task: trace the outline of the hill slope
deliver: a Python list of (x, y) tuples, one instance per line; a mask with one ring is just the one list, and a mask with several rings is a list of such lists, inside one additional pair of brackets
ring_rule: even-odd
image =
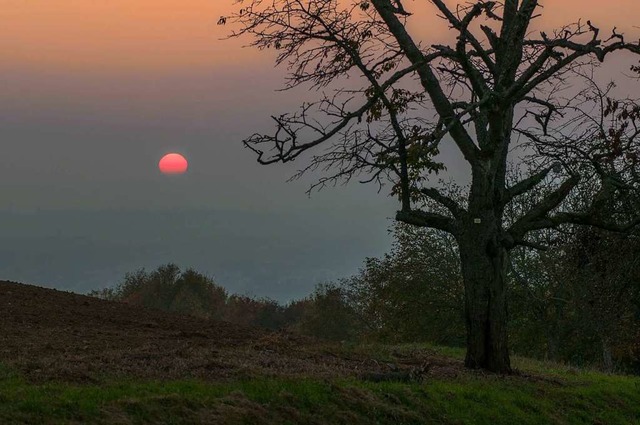
[[(72, 382), (96, 382), (105, 377), (115, 376), (154, 379), (196, 378), (214, 380), (260, 375), (305, 376), (309, 373), (323, 377), (347, 376), (366, 371), (373, 372), (383, 370), (385, 366), (373, 361), (363, 354), (341, 353), (319, 349), (318, 343), (302, 337), (189, 316), (153, 310), (76, 294), (10, 282), (0, 281), (0, 362), (13, 368), (32, 381), (62, 380)], [(407, 359), (407, 365), (413, 364), (420, 359)], [(444, 359), (444, 366), (451, 362)]]
[[(506, 377), (464, 370), (461, 350), (428, 347), (421, 345), (344, 347), (278, 333), (139, 308), (16, 283), (0, 282), (0, 424), (39, 423), (268, 424), (576, 424), (640, 424), (640, 378), (609, 376), (514, 357), (514, 364), (525, 372)], [(423, 380), (369, 379), (373, 376), (398, 377), (424, 363), (430, 367)]]
[(156, 377), (183, 376), (187, 368), (196, 375), (218, 376), (214, 366), (204, 364), (199, 367), (179, 363), (182, 357), (207, 357), (222, 347), (236, 347), (249, 344), (265, 334), (261, 330), (239, 327), (229, 323), (201, 320), (193, 317), (136, 308), (125, 304), (104, 301), (91, 297), (15, 283), (0, 281), (0, 362), (15, 366), (30, 378), (39, 379), (55, 378), (69, 380), (92, 379), (92, 375), (122, 373), (135, 376)]

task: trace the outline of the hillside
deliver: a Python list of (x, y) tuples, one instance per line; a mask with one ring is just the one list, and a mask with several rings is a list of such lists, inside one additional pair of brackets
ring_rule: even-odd
[[(520, 373), (505, 378), (463, 369), (460, 350), (421, 346), (364, 346), (348, 347), (290, 335), (139, 308), (78, 295), (9, 282), (0, 282), (0, 423), (173, 423), (219, 423), (412, 424), (432, 423), (453, 424), (640, 424), (640, 379), (605, 375), (517, 358), (513, 359)], [(429, 370), (418, 379), (396, 379), (426, 363)], [(371, 378), (385, 376), (383, 382)]]
[(196, 378), (214, 380), (259, 374), (298, 375), (315, 371), (324, 376), (344, 376), (354, 371), (375, 371), (382, 367), (361, 356), (343, 358), (330, 353), (315, 353), (312, 341), (302, 337), (236, 325), (225, 322), (204, 320), (195, 317), (146, 309), (121, 303), (105, 301), (86, 296), (0, 280), (0, 362), (14, 368), (31, 381), (61, 380), (71, 382), (96, 382), (105, 376), (121, 376), (152, 379)]

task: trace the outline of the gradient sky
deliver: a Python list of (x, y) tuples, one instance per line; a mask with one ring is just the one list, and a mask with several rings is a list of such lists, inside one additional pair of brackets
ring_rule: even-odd
[[(216, 25), (218, 18), (236, 7), (228, 0), (0, 0), (0, 182), (0, 211), (15, 213), (58, 210), (109, 211), (131, 210), (153, 212), (168, 210), (220, 210), (249, 211), (256, 214), (246, 226), (260, 228), (260, 212), (295, 214), (328, 227), (316, 231), (325, 235), (344, 233), (335, 223), (357, 220), (364, 224), (360, 230), (371, 236), (362, 240), (361, 253), (353, 253), (352, 269), (359, 265), (358, 257), (381, 254), (388, 246), (385, 227), (379, 225), (396, 210), (394, 201), (376, 193), (376, 187), (353, 186), (324, 191), (308, 199), (304, 192), (309, 181), (285, 183), (298, 165), (260, 167), (239, 142), (254, 131), (269, 130), (269, 115), (293, 110), (303, 99), (310, 100), (305, 90), (276, 94), (285, 71), (273, 68), (273, 53), (240, 48), (246, 40), (221, 40), (232, 28)], [(633, 33), (640, 11), (639, 0), (548, 0), (543, 2), (545, 17), (537, 24), (541, 27), (555, 26), (581, 18), (589, 19), (604, 29), (613, 25)], [(176, 150), (190, 159), (188, 175), (165, 177), (156, 170), (157, 160), (165, 153)], [(431, 10), (426, 8), (412, 26), (425, 33), (425, 40), (446, 40), (446, 26), (434, 18)], [(12, 269), (10, 276), (0, 263), (0, 278), (30, 278), (28, 274)], [(74, 229), (72, 223), (65, 225), (68, 232), (92, 239), (91, 228)], [(307, 236), (292, 230), (283, 239), (294, 245)], [(453, 159), (452, 175), (463, 175)], [(80, 283), (68, 283), (66, 287), (88, 289)], [(332, 268), (332, 262), (318, 264), (318, 268)], [(315, 220), (328, 214), (336, 221)], [(406, 6), (413, 10), (420, 2), (412, 1)], [(265, 288), (258, 293), (269, 295), (268, 282)], [(55, 282), (63, 282), (66, 276), (56, 276)], [(42, 285), (47, 277), (36, 277)], [(132, 265), (149, 265), (142, 260)], [(206, 270), (214, 274), (225, 271)]]

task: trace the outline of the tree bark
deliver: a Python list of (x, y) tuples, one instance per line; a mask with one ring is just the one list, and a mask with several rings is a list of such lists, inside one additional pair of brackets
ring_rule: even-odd
[(462, 270), (465, 289), (465, 319), (467, 335), (467, 351), (465, 361), (466, 368), (483, 369), (498, 373), (511, 373), (507, 336), (507, 314), (506, 281), (508, 258), (508, 251), (499, 241), (500, 231), (496, 220), (492, 220), (491, 213), (478, 217), (470, 217), (469, 222), (459, 239)]
[(602, 337), (601, 340), (602, 344), (603, 362), (603, 368), (606, 373), (613, 373), (613, 360), (611, 346), (609, 339), (606, 337)]

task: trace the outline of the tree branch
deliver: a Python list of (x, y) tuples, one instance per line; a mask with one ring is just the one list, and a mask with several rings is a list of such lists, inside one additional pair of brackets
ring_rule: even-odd
[(420, 227), (427, 227), (445, 231), (452, 234), (457, 234), (457, 227), (454, 219), (439, 214), (413, 210), (410, 211), (398, 211), (396, 214), (396, 220), (402, 222)]
[(503, 206), (510, 202), (516, 197), (527, 192), (532, 189), (544, 180), (551, 171), (558, 167), (558, 164), (554, 164), (525, 179), (510, 187), (505, 190), (505, 197), (503, 200)]
[(410, 61), (414, 65), (419, 65), (417, 71), (422, 85), (430, 97), (437, 112), (447, 124), (452, 123), (451, 135), (466, 160), (471, 164), (476, 164), (479, 150), (464, 127), (459, 121), (455, 122), (455, 113), (453, 108), (442, 88), (439, 81), (428, 62), (424, 60), (424, 55), (407, 32), (405, 27), (394, 13), (393, 8), (389, 0), (371, 0), (375, 8), (392, 33)]
[(460, 206), (456, 201), (449, 197), (444, 195), (438, 190), (434, 188), (421, 188), (420, 192), (431, 199), (439, 203), (444, 206), (452, 213), (455, 218), (459, 218), (462, 217), (466, 210)]
[[(601, 48), (602, 41), (595, 38), (587, 43), (578, 43), (565, 38), (551, 40), (546, 38), (543, 33), (543, 40), (526, 40), (525, 46), (539, 46), (544, 48), (543, 52), (529, 69), (527, 69), (515, 83), (508, 89), (508, 95), (520, 99), (561, 70), (583, 56), (594, 55), (601, 63), (608, 54), (617, 51), (626, 50), (640, 55), (640, 44), (632, 44), (621, 41), (613, 43)], [(551, 57), (563, 57), (554, 64), (542, 72), (536, 74)], [(567, 55), (553, 49), (563, 49), (567, 50), (571, 53)]]
[[(297, 144), (297, 135), (289, 127), (290, 123), (286, 121), (284, 116), (278, 117), (272, 117), (276, 122), (278, 127), (274, 136), (268, 136), (259, 134), (255, 134), (243, 141), (244, 146), (255, 152), (258, 156), (257, 161), (261, 164), (266, 165), (281, 162), (288, 162), (293, 160), (303, 152), (327, 141), (336, 135), (355, 119), (359, 119), (379, 100), (382, 93), (403, 77), (415, 71), (418, 66), (412, 65), (402, 70), (398, 71), (391, 76), (380, 86), (380, 90), (374, 94), (370, 99), (357, 110), (344, 114), (339, 122), (335, 123), (331, 129), (323, 132), (321, 136), (307, 143)], [(272, 144), (276, 151), (275, 155), (267, 159), (263, 159), (266, 152), (256, 146), (267, 143)], [(278, 134), (282, 132), (285, 132), (285, 138), (281, 139)], [(285, 143), (290, 143), (289, 147), (285, 149)]]
[(569, 194), (574, 187), (578, 184), (580, 180), (579, 176), (574, 175), (561, 184), (558, 188), (546, 196), (527, 213), (515, 222), (508, 231), (514, 238), (515, 240), (522, 239), (527, 232), (535, 229), (534, 223), (536, 223), (559, 205)]
[(501, 45), (497, 55), (496, 65), (500, 72), (496, 84), (498, 87), (505, 88), (512, 84), (522, 60), (523, 48), (526, 33), (532, 18), (534, 12), (538, 5), (537, 0), (523, 0), (519, 10), (517, 9), (518, 1), (514, 0), (506, 0), (504, 7), (505, 7), (503, 25), (501, 32)]
[[(472, 6), (465, 16), (465, 18), (461, 21), (452, 13), (442, 0), (431, 0), (455, 29), (459, 31), (462, 36), (460, 39), (468, 39), (478, 55), (482, 60), (491, 74), (495, 76), (495, 64), (485, 49), (477, 38), (467, 29), (475, 17), (480, 16), (483, 11), (490, 13), (496, 2), (479, 2)], [(474, 83), (480, 88), (484, 87), (482, 94), (487, 89), (484, 80)], [(470, 79), (475, 79), (476, 75), (469, 75)]]
[(528, 227), (528, 231), (549, 228), (556, 228), (561, 225), (566, 224), (572, 224), (590, 226), (613, 232), (622, 233), (626, 233), (632, 230), (640, 224), (640, 216), (637, 217), (625, 223), (621, 223), (611, 222), (596, 218), (592, 213), (579, 213), (563, 212), (531, 222)]

